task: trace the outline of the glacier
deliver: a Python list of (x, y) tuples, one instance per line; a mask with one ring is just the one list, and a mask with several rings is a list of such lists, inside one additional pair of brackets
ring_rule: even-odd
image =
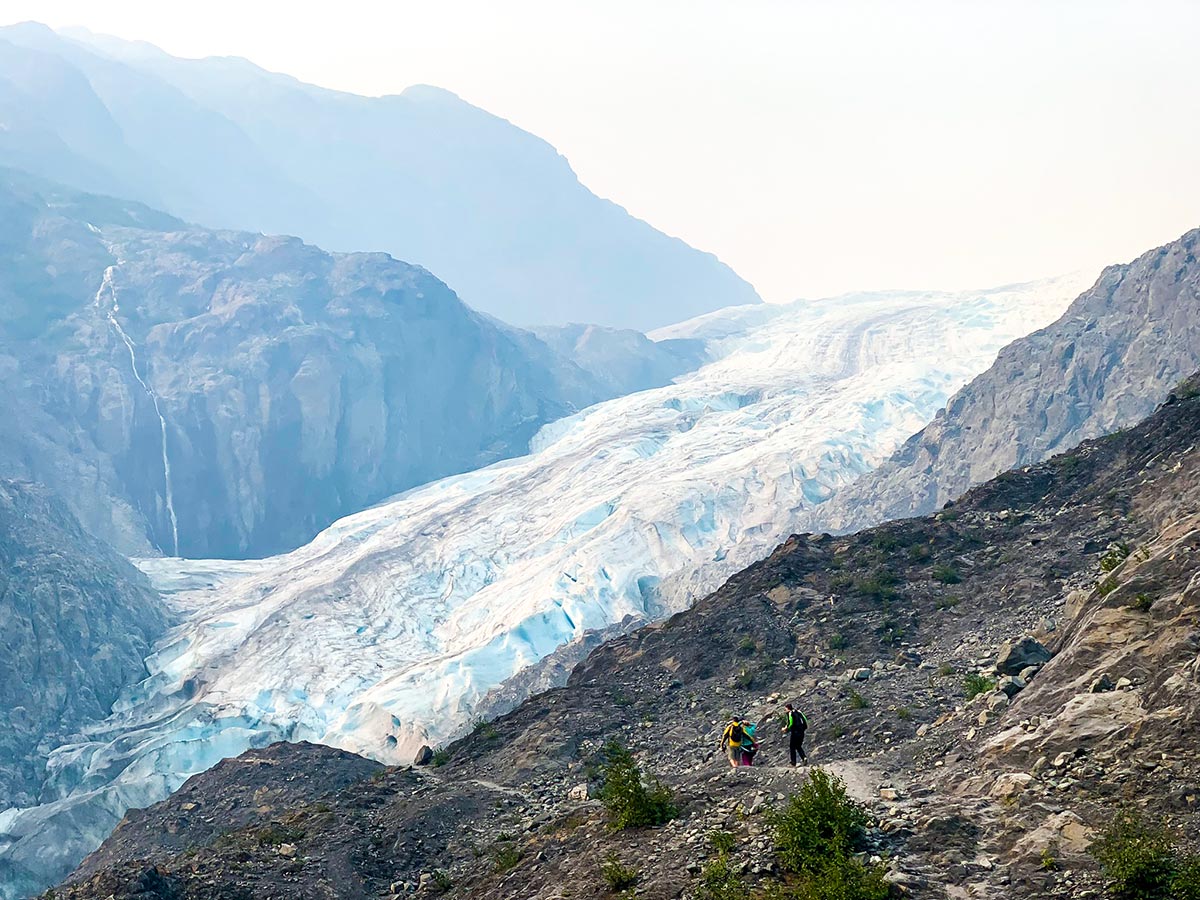
[(181, 620), (147, 659), (148, 678), (124, 693), (109, 718), (51, 754), (41, 806), (0, 812), (0, 898), (59, 880), (110, 832), (126, 809), (155, 802), (222, 758), (278, 740), (316, 740), (392, 763), (407, 763), (420, 744), (439, 744), (466, 728), (489, 692), (531, 664), (596, 630), (634, 627), (684, 608), (784, 540), (792, 523), (881, 461), (932, 418), (954, 392), (990, 364), (1003, 344), (1053, 322), (1091, 279), (1074, 275), (977, 292), (873, 292), (784, 305), (729, 308), (652, 334), (652, 338), (704, 340), (711, 361), (667, 386), (604, 402), (541, 428), (526, 456), (425, 485), (334, 523), (307, 545), (279, 557), (248, 561), (157, 559), (139, 561)]

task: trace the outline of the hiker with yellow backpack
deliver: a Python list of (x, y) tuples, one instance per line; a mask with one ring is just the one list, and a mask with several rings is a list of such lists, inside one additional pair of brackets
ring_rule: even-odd
[(757, 726), (747, 720), (735, 717), (726, 726), (722, 734), (721, 746), (725, 751), (731, 767), (752, 766), (754, 757), (760, 748), (756, 736)]

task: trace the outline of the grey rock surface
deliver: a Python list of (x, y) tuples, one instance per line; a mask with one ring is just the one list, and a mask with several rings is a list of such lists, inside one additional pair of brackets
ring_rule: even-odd
[(45, 766), (39, 745), (54, 746), (88, 722), (108, 715), (122, 688), (146, 675), (143, 660), (168, 623), (165, 608), (143, 575), (113, 550), (85, 532), (63, 504), (42, 486), (0, 478), (0, 810), (12, 805), (29, 805), (36, 800)]
[(427, 271), (381, 254), (331, 254), (291, 238), (201, 229), (132, 203), (80, 194), (10, 172), (0, 176), (0, 264), (9, 275), (0, 286), (0, 411), (18, 426), (0, 432), (0, 473), (47, 483), (62, 496), (88, 528), (128, 553), (231, 557), (260, 556), (293, 548), (336, 519), (418, 484), (520, 454), (540, 425), (612, 395), (607, 386), (534, 336), (473, 311)]
[(1057, 322), (1002, 349), (994, 365), (956, 394), (933, 422), (906, 442), (889, 461), (832, 498), (803, 527), (850, 532), (882, 521), (930, 513), (1002, 471), (1042, 461), (1087, 439), (1135, 424), (1154, 410), (1178, 383), (1200, 367), (1200, 230), (1193, 230), (1167, 245), (1145, 253), (1131, 263), (1106, 267), (1094, 286), (1079, 296)]

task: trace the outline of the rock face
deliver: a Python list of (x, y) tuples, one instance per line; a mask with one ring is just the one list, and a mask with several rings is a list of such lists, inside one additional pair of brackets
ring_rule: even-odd
[(1034, 638), (1026, 636), (1014, 642), (1006, 642), (1000, 650), (995, 667), (997, 672), (1003, 675), (1012, 676), (1018, 675), (1026, 668), (1030, 666), (1039, 666), (1051, 660), (1051, 654), (1041, 643)]
[(430, 273), (380, 254), (329, 254), (295, 239), (203, 230), (139, 206), (80, 194), (10, 173), (0, 178), (0, 264), (9, 275), (0, 287), (0, 410), (20, 427), (0, 432), (0, 472), (44, 482), (60, 493), (88, 528), (128, 552), (209, 557), (257, 556), (292, 548), (310, 538), (331, 521), (414, 485), (523, 452), (538, 426), (608, 396), (609, 388), (527, 332), (508, 328), (471, 310)]
[(1094, 286), (1079, 297), (1057, 322), (1003, 349), (992, 367), (959, 392), (933, 422), (909, 440), (888, 462), (844, 491), (822, 510), (814, 526), (849, 531), (886, 520), (931, 512), (971, 487), (1013, 467), (1040, 461), (1083, 440), (1134, 424), (1149, 414), (1173, 388), (1200, 365), (1200, 230), (1192, 230), (1174, 242), (1148, 252), (1130, 264), (1107, 267)]
[(160, 599), (142, 574), (111, 549), (86, 533), (64, 506), (42, 486), (0, 479), (0, 808), (31, 805), (37, 798), (45, 767), (44, 746), (54, 746), (88, 722), (108, 715), (121, 689), (145, 676), (144, 660), (153, 641), (163, 633), (168, 620)]
[(544, 141), (441, 90), (420, 85), (395, 96), (368, 98), (322, 89), (235, 59), (181, 60), (148, 46), (77, 33), (70, 40), (32, 22), (0, 29), (0, 107), (7, 127), (0, 134), (0, 164), (17, 166), (85, 190), (125, 196), (211, 226), (293, 234), (334, 250), (381, 249), (426, 267), (445, 280), (472, 306), (520, 325), (589, 322), (645, 330), (726, 306), (760, 301), (753, 288), (717, 259), (653, 228), (582, 186), (565, 159)]
[[(1098, 896), (1103, 883), (1085, 848), (1123, 799), (1131, 796), (1177, 824), (1193, 823), (1200, 792), (1195, 625), (1200, 599), (1200, 383), (1193, 383), (1143, 424), (1037, 465), (1007, 473), (967, 493), (950, 512), (895, 522), (851, 536), (796, 535), (690, 610), (602, 645), (574, 670), (566, 687), (541, 694), (444, 749), (449, 761), (434, 770), (391, 769), (323, 796), (302, 774), (315, 766), (345, 766), (346, 779), (360, 770), (297, 745), (272, 747), (264, 798), (294, 774), (303, 791), (260, 805), (253, 781), (230, 787), (216, 769), (197, 777), (177, 796), (129, 817), (57, 895), (84, 900), (142, 890), (141, 896), (215, 898), (246, 890), (316, 898), (337, 883), (348, 897), (403, 893), (436, 878), (464, 896), (612, 896), (595, 869), (610, 853), (639, 869), (638, 894), (654, 898), (689, 896), (699, 889), (706, 835), (719, 828), (733, 835), (732, 860), (750, 892), (775, 882), (767, 815), (804, 777), (784, 766), (786, 746), (765, 727), (761, 765), (728, 773), (713, 751), (729, 711), (768, 721), (786, 698), (799, 702), (810, 722), (807, 747), (813, 762), (840, 776), (874, 816), (871, 849), (889, 857), (889, 879), (929, 898), (974, 894), (1023, 899)], [(632, 747), (642, 765), (674, 790), (680, 819), (661, 828), (612, 833), (589, 788), (603, 742), (615, 738)], [(964, 703), (962, 674), (992, 663), (1002, 642), (1050, 617), (1061, 619), (1050, 640), (1057, 653), (1011, 701), (1000, 691)], [(1100, 568), (1104, 549), (1119, 541), (1135, 548), (1120, 566)], [(839, 674), (862, 668), (872, 673), (850, 696)], [(1112, 691), (1089, 693), (1089, 685), (1103, 672), (1119, 677)], [(480, 865), (480, 848), (490, 848), (502, 865)], [(283, 842), (295, 844), (294, 860), (278, 852)], [(936, 577), (952, 565), (959, 578)]]

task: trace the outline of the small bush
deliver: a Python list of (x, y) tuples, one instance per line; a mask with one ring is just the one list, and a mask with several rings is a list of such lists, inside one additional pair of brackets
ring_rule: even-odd
[(916, 562), (923, 562), (928, 560), (932, 555), (932, 549), (928, 544), (920, 543), (913, 543), (908, 550), (908, 554), (911, 561)]
[(848, 640), (842, 633), (835, 633), (829, 637), (827, 643), (828, 649), (835, 651), (844, 650), (849, 644)]
[(616, 741), (610, 741), (604, 748), (605, 763), (603, 767), (604, 784), (600, 792), (600, 798), (609, 813), (611, 827), (617, 830), (635, 827), (645, 827), (661, 825), (674, 818), (677, 812), (670, 791), (655, 779), (647, 783), (629, 751)]
[(1112, 546), (1101, 556), (1099, 565), (1102, 572), (1109, 573), (1113, 571), (1121, 565), (1129, 557), (1131, 550), (1128, 545), (1121, 543), (1117, 543)]
[(473, 723), (472, 730), (473, 734), (483, 740), (488, 741), (493, 740), (499, 737), (498, 731), (492, 723), (480, 718)]
[(441, 767), (450, 761), (451, 757), (451, 753), (446, 748), (440, 748), (434, 751), (431, 763), (433, 767)]
[(1096, 589), (1098, 594), (1102, 597), (1104, 597), (1116, 590), (1119, 584), (1115, 578), (1110, 576), (1099, 582)]
[(899, 595), (894, 587), (900, 581), (896, 576), (885, 570), (879, 570), (868, 577), (856, 579), (854, 585), (856, 592), (866, 598), (878, 601), (889, 600)]
[(431, 890), (436, 894), (443, 894), (449, 891), (454, 884), (448, 873), (443, 870), (436, 870), (432, 872), (432, 879), (430, 883)]
[(974, 698), (980, 694), (990, 692), (996, 688), (996, 681), (980, 673), (969, 673), (963, 680), (963, 689), (965, 697), (969, 700)]
[(610, 891), (616, 892), (624, 890), (633, 886), (637, 883), (640, 877), (640, 871), (636, 868), (623, 865), (616, 853), (611, 853), (601, 865), (601, 874)]
[(1154, 598), (1145, 593), (1138, 593), (1130, 604), (1131, 609), (1141, 612), (1149, 612), (1153, 606), (1154, 602)]
[(913, 715), (911, 710), (906, 706), (902, 706), (897, 709), (896, 712), (898, 718), (903, 721), (908, 721), (912, 719)]
[(844, 783), (816, 767), (799, 792), (791, 796), (783, 810), (769, 810), (767, 816), (774, 833), (776, 851), (781, 868), (795, 877), (781, 895), (802, 900), (884, 900), (889, 894), (881, 866), (864, 866), (853, 855), (861, 846), (867, 822), (866, 813), (847, 796)]
[(257, 830), (254, 834), (255, 840), (260, 846), (275, 847), (285, 843), (296, 843), (304, 837), (304, 831), (296, 828), (290, 827), (277, 823), (272, 823)]
[(1053, 871), (1057, 869), (1057, 844), (1053, 842), (1043, 849), (1040, 862), (1041, 868), (1046, 871)]
[(749, 689), (753, 686), (755, 678), (753, 670), (743, 666), (735, 677), (734, 682), (737, 687), (743, 689)]
[(1099, 863), (1107, 881), (1109, 895), (1116, 900), (1169, 900), (1171, 896), (1171, 882), (1176, 865), (1174, 845), (1169, 831), (1164, 827), (1147, 823), (1135, 809), (1122, 809), (1114, 818), (1089, 849)]
[(937, 598), (935, 602), (935, 607), (939, 610), (945, 610), (957, 607), (961, 602), (961, 598), (956, 596), (948, 595)]
[(522, 855), (520, 849), (510, 842), (502, 841), (492, 847), (492, 856), (496, 871), (501, 872), (507, 871), (513, 868), (520, 862)]
[(757, 652), (758, 646), (755, 640), (751, 636), (746, 636), (742, 638), (737, 647), (738, 654), (744, 656), (750, 656)]
[(722, 852), (706, 863), (702, 870), (697, 895), (700, 900), (744, 900), (747, 894), (747, 888), (738, 877), (729, 859), (728, 853)]
[(931, 571), (931, 577), (936, 581), (946, 585), (956, 584), (961, 582), (961, 577), (958, 571), (953, 567), (948, 565), (940, 564), (934, 566)]
[(900, 545), (899, 539), (895, 536), (886, 532), (879, 532), (874, 537), (872, 542), (876, 549), (886, 552), (893, 550)]
[(865, 698), (856, 690), (852, 688), (847, 693), (848, 704), (851, 709), (858, 710), (869, 708), (869, 701)]
[(728, 853), (732, 852), (736, 844), (735, 837), (730, 831), (718, 830), (710, 833), (708, 837), (711, 845), (718, 853)]
[(953, 675), (956, 673), (956, 669), (952, 664), (947, 662), (940, 665), (936, 671), (937, 676), (941, 677), (945, 677)]

